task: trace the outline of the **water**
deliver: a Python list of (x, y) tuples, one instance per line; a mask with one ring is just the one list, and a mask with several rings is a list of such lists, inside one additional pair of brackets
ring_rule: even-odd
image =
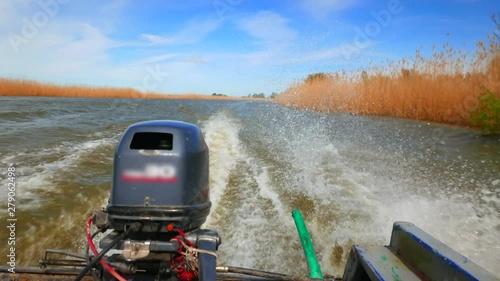
[[(223, 242), (219, 250), (218, 263), (292, 274), (306, 275), (307, 267), (291, 215), (291, 209), (301, 209), (316, 247), (321, 266), (325, 273), (341, 275), (351, 244), (388, 244), (393, 221), (410, 221), (498, 276), (500, 259), (500, 138), (486, 138), (473, 131), (399, 119), (318, 113), (288, 109), (270, 102), (230, 101), (29, 98), (0, 98), (1, 142), (0, 153), (1, 169), (0, 220), (7, 226), (7, 167), (14, 164), (16, 170), (16, 258), (18, 265), (36, 265), (44, 248), (68, 248), (81, 251), (83, 244), (84, 223), (90, 211), (105, 206), (109, 192), (114, 148), (124, 130), (132, 123), (154, 119), (172, 119), (195, 123), (201, 127), (210, 150), (210, 175), (212, 210), (205, 227), (218, 230)], [(4, 227), (0, 235), (0, 262), (6, 266), (8, 234)]]

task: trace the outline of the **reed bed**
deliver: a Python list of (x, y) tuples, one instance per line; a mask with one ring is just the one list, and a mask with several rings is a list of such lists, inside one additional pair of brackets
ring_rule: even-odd
[(26, 96), (49, 97), (73, 97), (84, 98), (95, 97), (118, 98), (141, 98), (144, 94), (136, 90), (124, 88), (105, 88), (78, 86), (62, 86), (28, 80), (0, 79), (0, 96)]
[(391, 116), (466, 126), (471, 126), (471, 115), (476, 109), (480, 95), (489, 90), (496, 98), (500, 100), (500, 50), (498, 38), (488, 36), (490, 43), (478, 42), (476, 51), (473, 55), (469, 55), (446, 44), (439, 48), (433, 47), (434, 54), (430, 57), (423, 57), (419, 49), (413, 57), (402, 59), (398, 62), (388, 62), (382, 67), (373, 67), (369, 69), (352, 72), (341, 71), (327, 74), (321, 73), (310, 75), (303, 81), (295, 83), (277, 97), (276, 101), (281, 104), (302, 109), (308, 109), (329, 112), (339, 112), (368, 115)]
[(0, 96), (23, 96), (46, 97), (62, 97), (85, 98), (137, 98), (160, 99), (193, 99), (216, 100), (261, 100), (253, 98), (242, 98), (230, 96), (221, 96), (194, 94), (171, 94), (149, 93), (143, 93), (137, 90), (128, 88), (95, 87), (83, 86), (63, 86), (29, 80), (21, 80), (0, 78)]

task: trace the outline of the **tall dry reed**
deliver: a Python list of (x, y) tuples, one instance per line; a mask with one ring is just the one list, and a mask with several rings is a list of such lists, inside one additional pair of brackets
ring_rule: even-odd
[(25, 80), (3, 79), (0, 78), (0, 96), (27, 96), (50, 97), (77, 97), (82, 98), (86, 97), (125, 98), (139, 98), (144, 97), (144, 94), (134, 89), (120, 88), (92, 87), (80, 86), (62, 86), (38, 82), (30, 80)]
[(277, 102), (285, 105), (303, 109), (310, 109), (329, 112), (344, 112), (369, 115), (392, 116), (460, 125), (471, 125), (471, 115), (476, 106), (479, 96), (487, 90), (492, 92), (500, 99), (500, 45), (497, 38), (488, 36), (490, 43), (478, 42), (475, 54), (469, 55), (446, 44), (440, 48), (433, 47), (434, 54), (427, 58), (421, 55), (421, 51), (417, 51), (414, 57), (405, 58), (398, 62), (388, 62), (384, 67), (373, 67), (369, 70), (349, 73), (344, 71), (332, 73), (327, 75), (311, 75), (303, 81), (293, 84), (283, 93), (276, 98)]
[(217, 100), (264, 100), (253, 98), (242, 98), (230, 96), (221, 96), (194, 94), (171, 94), (149, 93), (143, 93), (134, 89), (126, 88), (95, 87), (83, 86), (63, 86), (45, 83), (29, 80), (20, 80), (0, 78), (0, 96), (24, 96), (47, 97), (65, 97), (88, 98), (139, 98), (162, 99), (194, 99)]

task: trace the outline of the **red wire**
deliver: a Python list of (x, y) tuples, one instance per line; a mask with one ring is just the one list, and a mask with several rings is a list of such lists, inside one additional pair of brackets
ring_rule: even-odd
[[(171, 263), (175, 270), (179, 279), (184, 281), (188, 281), (193, 280), (195, 276), (194, 272), (189, 271), (185, 269), (185, 257), (181, 254), (183, 246), (180, 242), (180, 248), (178, 250), (178, 256), (172, 258)], [(86, 235), (89, 246), (96, 257), (99, 254), (92, 240), (90, 233), (90, 227), (92, 223), (92, 216), (87, 220), (86, 229)], [(101, 259), (100, 261), (103, 267), (111, 274), (120, 281), (128, 281), (111, 267), (110, 265), (106, 263), (104, 259)], [(185, 233), (181, 230), (177, 228), (177, 232), (183, 237), (186, 242), (190, 247), (195, 247), (189, 240), (185, 238)], [(180, 241), (180, 239), (176, 237), (172, 239)]]
[[(86, 229), (86, 235), (89, 246), (96, 257), (99, 254), (92, 240), (92, 238), (90, 234), (90, 226), (92, 223), (92, 217), (91, 217), (87, 220)], [(111, 274), (117, 279), (121, 281), (127, 281), (127, 279), (126, 279), (117, 272), (107, 263), (106, 263), (104, 259), (101, 259), (100, 261), (103, 267)]]
[(181, 229), (177, 229), (177, 231), (184, 239), (190, 247), (194, 247), (194, 246), (187, 238), (186, 240), (185, 234)]
[[(173, 257), (172, 256), (171, 263), (172, 266), (175, 271), (178, 278), (179, 279), (183, 281), (188, 281), (193, 280), (195, 277), (195, 273), (189, 270), (186, 270), (185, 265), (185, 258), (182, 254), (181, 255), (183, 246), (182, 247), (181, 239), (177, 237), (174, 237), (173, 240), (175, 240), (179, 241), (179, 245), (180, 245), (179, 249), (177, 251), (177, 256)], [(186, 242), (190, 247), (194, 247), (194, 246), (189, 240), (185, 238), (185, 234), (181, 229), (177, 229), (177, 232), (183, 237)]]

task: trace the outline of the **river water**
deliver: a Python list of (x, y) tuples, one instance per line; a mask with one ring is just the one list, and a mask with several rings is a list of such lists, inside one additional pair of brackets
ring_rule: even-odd
[(476, 132), (464, 129), (392, 118), (355, 116), (344, 114), (328, 114), (284, 108), (272, 102), (246, 101), (152, 100), (120, 99), (0, 98), (0, 157), (1, 165), (0, 222), (5, 225), (0, 233), (0, 262), (6, 266), (8, 237), (7, 220), (7, 169), (11, 164), (16, 168), (16, 265), (36, 265), (43, 248), (83, 249), (85, 219), (91, 210), (105, 206), (109, 193), (114, 149), (123, 131), (132, 123), (155, 119), (180, 120), (200, 125), (210, 150), (211, 213), (204, 227), (217, 230), (223, 239), (217, 263), (299, 275), (307, 274), (307, 266), (291, 214), (292, 209), (301, 210), (313, 239), (323, 272), (341, 276), (351, 245), (388, 244), (393, 221), (410, 221), (496, 275), (500, 275), (500, 138), (485, 138)]

